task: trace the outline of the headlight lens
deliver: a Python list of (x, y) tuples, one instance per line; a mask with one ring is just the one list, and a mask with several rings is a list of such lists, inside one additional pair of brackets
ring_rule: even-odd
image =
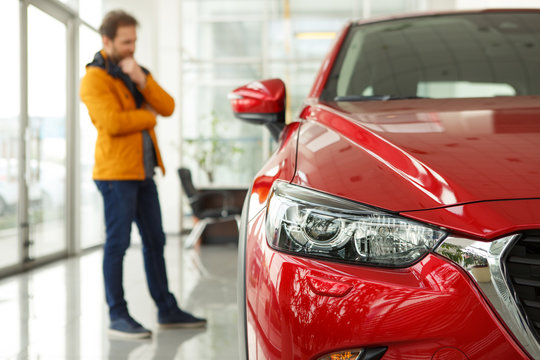
[(447, 234), (442, 230), (403, 218), (350, 201), (321, 193), (298, 186), (276, 181), (267, 209), (266, 230), (268, 244), (274, 249), (297, 254), (356, 263), (395, 267), (406, 267), (419, 260), (436, 246)]

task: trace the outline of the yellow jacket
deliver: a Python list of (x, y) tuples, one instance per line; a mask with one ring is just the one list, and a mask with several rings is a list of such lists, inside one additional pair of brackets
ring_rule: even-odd
[(90, 117), (98, 132), (95, 148), (95, 163), (93, 171), (93, 180), (143, 180), (145, 176), (143, 157), (143, 138), (142, 131), (147, 130), (153, 142), (158, 166), (165, 172), (154, 129), (156, 125), (156, 118), (153, 113), (145, 108), (146, 104), (150, 105), (159, 115), (170, 116), (174, 110), (174, 100), (153, 78), (148, 72), (145, 89), (137, 89), (143, 96), (142, 104), (138, 109), (134, 96), (122, 80), (109, 71), (109, 65), (103, 50), (95, 56), (101, 56), (105, 61), (102, 67), (89, 64), (86, 69), (86, 75), (82, 78), (80, 86), (80, 94), (82, 102), (87, 106)]

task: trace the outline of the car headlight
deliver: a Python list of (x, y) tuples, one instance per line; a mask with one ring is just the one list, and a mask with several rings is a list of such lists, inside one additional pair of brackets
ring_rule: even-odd
[(302, 187), (277, 181), (273, 188), (267, 209), (266, 226), (266, 235), (269, 246), (277, 250), (307, 256), (355, 263), (394, 267), (404, 267), (412, 265), (433, 249), (447, 234), (443, 230), (410, 220), (344, 199), (332, 196)]

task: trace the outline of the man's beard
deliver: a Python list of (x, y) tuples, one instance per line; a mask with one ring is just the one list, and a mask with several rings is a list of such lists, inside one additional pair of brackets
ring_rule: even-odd
[(129, 54), (121, 55), (114, 47), (111, 56), (111, 60), (115, 63), (117, 64), (122, 60), (126, 58), (134, 56), (132, 55), (134, 54)]

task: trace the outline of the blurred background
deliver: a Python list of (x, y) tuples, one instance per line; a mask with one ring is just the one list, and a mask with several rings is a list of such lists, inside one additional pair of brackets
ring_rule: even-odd
[[(418, 12), (487, 8), (540, 8), (539, 0), (336, 0), (330, 1), (290, 0), (0, 0), (0, 45), (4, 55), (0, 57), (2, 85), (0, 89), (0, 317), (4, 322), (1, 332), (0, 359), (194, 359), (237, 359), (236, 336), (236, 244), (183, 251), (181, 234), (186, 234), (193, 223), (193, 216), (181, 188), (176, 170), (181, 167), (189, 168), (197, 187), (247, 189), (257, 171), (273, 151), (275, 143), (265, 129), (234, 119), (227, 96), (233, 89), (252, 81), (268, 78), (281, 78), (287, 85), (287, 117), (290, 122), (296, 117), (325, 55), (336, 35), (348, 21)], [(210, 326), (203, 332), (158, 332), (150, 343), (127, 343), (108, 340), (106, 333), (108, 321), (102, 288), (100, 248), (105, 238), (101, 197), (91, 178), (96, 131), (79, 99), (79, 81), (85, 72), (85, 66), (101, 48), (101, 38), (97, 31), (104, 13), (120, 8), (132, 14), (139, 20), (136, 60), (151, 71), (160, 84), (176, 99), (176, 109), (171, 117), (158, 119), (158, 137), (168, 176), (157, 175), (165, 231), (169, 241), (166, 253), (171, 289), (188, 309), (209, 319)], [(127, 253), (126, 287), (128, 300), (144, 324), (156, 323), (153, 304), (146, 293), (139, 245)], [(137, 231), (133, 231), (134, 243), (138, 242)]]
[[(211, 187), (247, 187), (261, 165), (271, 154), (274, 144), (266, 130), (234, 119), (227, 98), (229, 91), (250, 81), (278, 77), (286, 82), (288, 94), (287, 117), (294, 118), (333, 39), (347, 21), (422, 11), (474, 8), (507, 7), (510, 2), (501, 0), (339, 0), (325, 2), (298, 0), (1, 0), (0, 5), (0, 44), (5, 53), (0, 59), (3, 82), (0, 90), (0, 276), (5, 276), (101, 245), (104, 239), (101, 199), (91, 178), (96, 132), (78, 96), (78, 85), (87, 64), (101, 47), (101, 39), (97, 31), (103, 14), (109, 10), (121, 8), (133, 14), (140, 22), (136, 57), (175, 98), (177, 106), (172, 117), (159, 120), (158, 135), (168, 174), (157, 176), (163, 210), (165, 231), (169, 234), (178, 234), (189, 225), (190, 210), (183, 198), (176, 169), (182, 166), (190, 168), (196, 185)], [(511, 7), (540, 7), (535, 0), (513, 0)]]

